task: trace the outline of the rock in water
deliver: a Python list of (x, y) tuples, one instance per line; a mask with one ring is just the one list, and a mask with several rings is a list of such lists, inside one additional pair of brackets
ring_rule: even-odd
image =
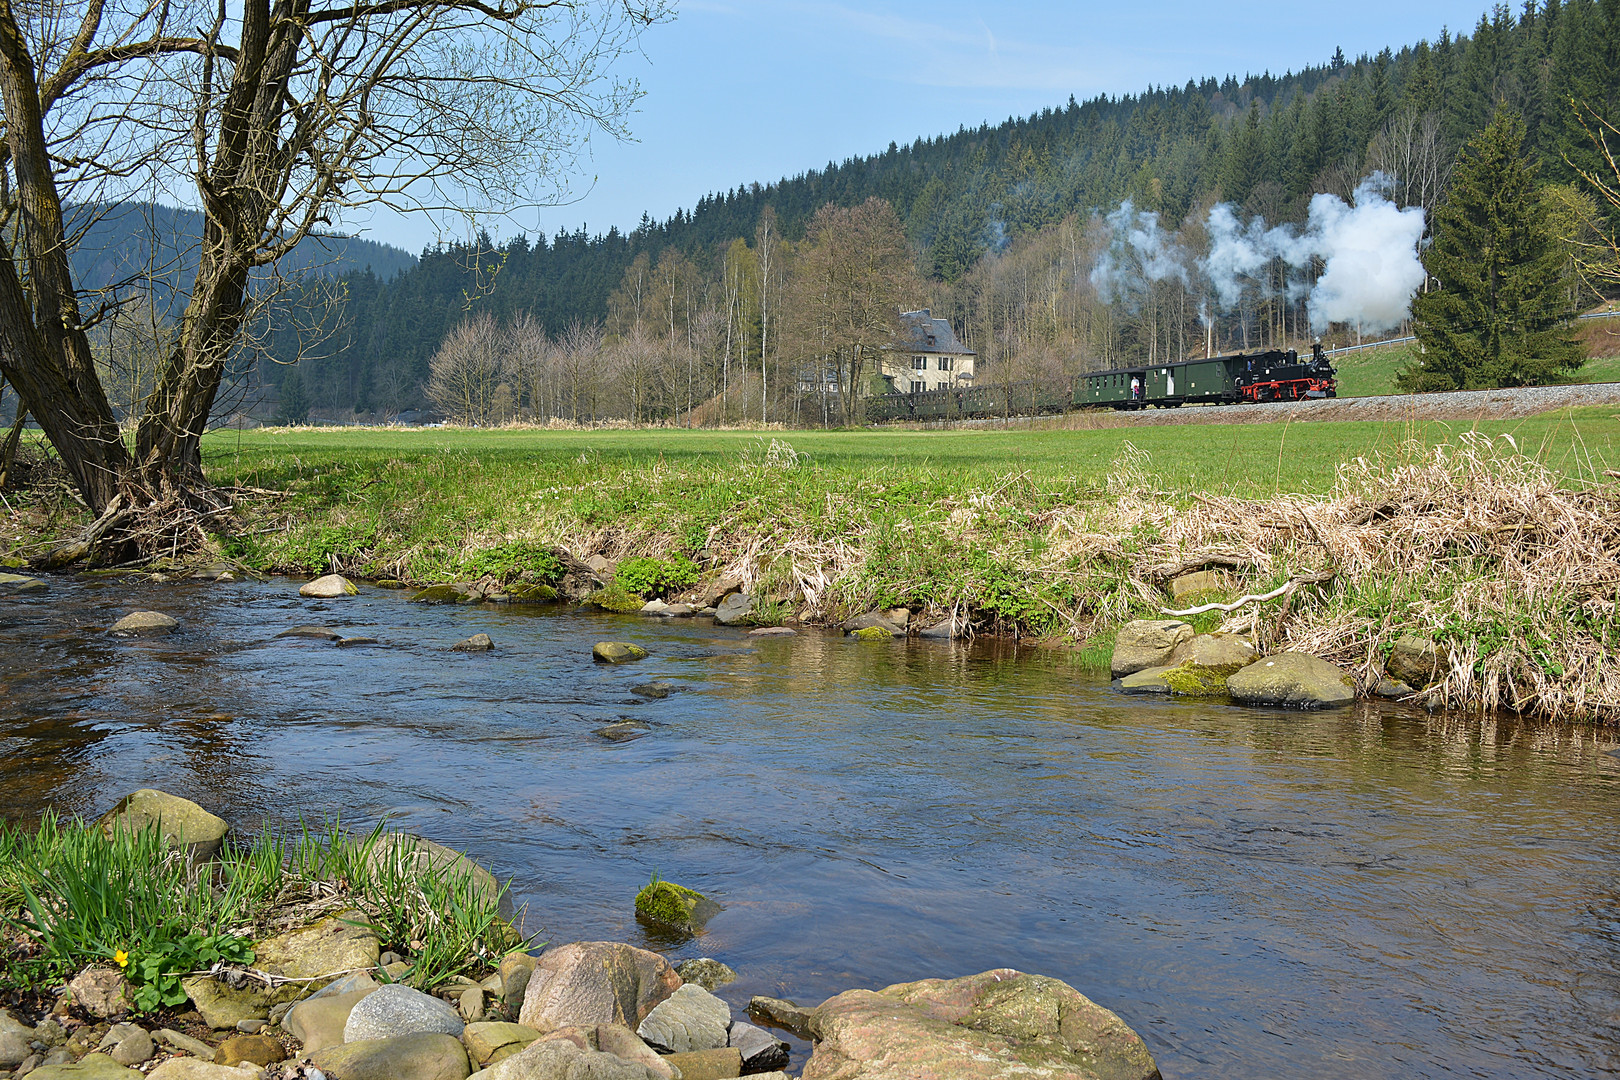
[(412, 603), (435, 604), (451, 604), (458, 603), (464, 594), (453, 585), (441, 584), (429, 586), (418, 591), (411, 599)]
[(656, 1005), (667, 999), (682, 982), (663, 956), (625, 944), (606, 942), (578, 942), (547, 951), (536, 963), (526, 989), (519, 1023), (545, 1031), (566, 1025), (618, 1023), (635, 1028)]
[(812, 1013), (811, 1030), (818, 1042), (801, 1080), (912, 1080), (924, 1076), (950, 1077), (954, 1080), (985, 1080), (1039, 1075), (1052, 1080), (1159, 1080), (1160, 1074), (1143, 1040), (1114, 1013), (1094, 1003), (1061, 981), (1005, 968), (954, 980), (929, 980), (892, 986), (881, 991), (851, 990), (826, 1001)]
[(1171, 666), (1190, 664), (1199, 668), (1230, 674), (1256, 660), (1256, 651), (1252, 643), (1241, 635), (1226, 633), (1197, 635), (1175, 647), (1167, 662)]
[(299, 594), (304, 597), (326, 599), (350, 597), (358, 595), (358, 588), (344, 576), (337, 574), (329, 574), (305, 583), (299, 590)]
[(849, 636), (859, 640), (882, 641), (892, 641), (895, 637), (900, 636), (890, 630), (877, 626), (868, 626), (849, 632)]
[(776, 626), (774, 627), (763, 627), (754, 629), (749, 632), (749, 637), (788, 636), (797, 636), (797, 631), (788, 627)]
[(786, 1000), (757, 995), (750, 999), (748, 1012), (754, 1018), (789, 1031), (802, 1039), (810, 1039), (810, 1023), (813, 1011)]
[(715, 959), (703, 957), (684, 961), (677, 965), (675, 970), (685, 982), (696, 984), (711, 992), (721, 986), (736, 981), (737, 973), (727, 965)]
[(329, 641), (337, 641), (343, 638), (342, 634), (328, 627), (317, 625), (303, 625), (290, 628), (274, 635), (278, 638), (306, 638)]
[(1113, 678), (1120, 678), (1149, 667), (1167, 666), (1174, 649), (1195, 636), (1192, 625), (1176, 620), (1136, 620), (1126, 624), (1117, 631), (1115, 648), (1111, 660), (1111, 673)]
[(754, 606), (754, 598), (745, 592), (735, 592), (724, 597), (719, 604), (715, 616), (715, 621), (723, 625), (736, 625), (750, 620), (753, 614)]
[(125, 616), (111, 627), (111, 632), (121, 636), (148, 636), (170, 634), (180, 625), (176, 619), (162, 613), (147, 611), (137, 611)]
[(1354, 684), (1346, 673), (1322, 659), (1304, 653), (1285, 652), (1266, 657), (1238, 671), (1227, 680), (1228, 690), (1234, 700), (1247, 704), (1279, 705), (1304, 708), (1340, 706), (1352, 703), (1355, 697)]
[(448, 1034), (411, 1034), (394, 1038), (362, 1040), (328, 1048), (311, 1055), (310, 1062), (328, 1076), (345, 1080), (464, 1080), (471, 1073), (468, 1056), (460, 1040)]
[(635, 910), (639, 918), (660, 928), (682, 934), (694, 935), (702, 929), (706, 923), (722, 910), (721, 905), (695, 891), (669, 881), (654, 881), (639, 891), (635, 899)]
[(669, 998), (653, 1008), (636, 1030), (636, 1034), (650, 1046), (663, 1053), (678, 1053), (717, 1049), (726, 1046), (731, 1021), (729, 1008), (726, 1003), (696, 984), (682, 984)]
[(229, 829), (227, 822), (190, 801), (155, 789), (139, 789), (123, 798), (98, 821), (109, 838), (117, 829), (137, 832), (149, 827), (157, 827), (169, 844), (186, 847), (196, 859), (211, 858), (218, 850)]
[(618, 642), (598, 642), (593, 647), (592, 653), (594, 662), (618, 664), (636, 661), (648, 656), (647, 650), (636, 645)]
[(452, 651), (467, 652), (486, 652), (494, 649), (493, 641), (487, 634), (479, 633), (459, 642), (452, 647)]
[(422, 837), (406, 833), (385, 833), (378, 837), (370, 855), (372, 867), (386, 866), (392, 876), (430, 871), (442, 877), (464, 877), (486, 902), (496, 902), (501, 896), (501, 887), (492, 873), (464, 854)]
[(441, 1000), (410, 987), (397, 983), (382, 986), (358, 1002), (350, 1012), (344, 1028), (344, 1042), (351, 1043), (366, 1040), (390, 1039), (408, 1035), (442, 1034), (460, 1038), (465, 1025), (455, 1010)]
[(845, 621), (842, 626), (846, 634), (857, 635), (861, 631), (871, 629), (881, 629), (891, 637), (904, 637), (906, 632), (904, 626), (893, 621), (886, 613), (871, 612)]

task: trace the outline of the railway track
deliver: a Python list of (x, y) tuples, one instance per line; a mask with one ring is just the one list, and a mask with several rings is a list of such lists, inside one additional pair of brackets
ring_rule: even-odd
[(1176, 424), (1239, 424), (1317, 421), (1392, 421), (1458, 419), (1512, 419), (1564, 408), (1611, 405), (1620, 406), (1620, 382), (1575, 385), (1426, 393), (1213, 406), (1188, 406), (1117, 413), (1097, 410), (1069, 413), (1061, 416), (997, 418), (935, 422), (917, 426), (990, 428), (1027, 426), (1037, 424), (1065, 427), (1113, 427)]

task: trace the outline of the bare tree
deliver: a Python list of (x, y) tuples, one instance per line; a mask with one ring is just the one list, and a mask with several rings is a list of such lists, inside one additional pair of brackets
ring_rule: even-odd
[(561, 394), (567, 398), (571, 420), (580, 423), (582, 416), (593, 421), (596, 416), (598, 393), (602, 378), (603, 331), (600, 325), (574, 320), (564, 331), (557, 341), (555, 355)]
[[(640, 89), (607, 73), (645, 26), (668, 15), (666, 0), (339, 0), (325, 7), (308, 0), (252, 0), (214, 7), (200, 0), (111, 6), (103, 0), (0, 1), (0, 90), (7, 138), (0, 159), (0, 225), (9, 240), (0, 256), (0, 372), (22, 391), (92, 510), (106, 512), (120, 494), (143, 503), (166, 491), (201, 493), (199, 443), (240, 331), (251, 313), (253, 273), (275, 263), (314, 230), (369, 204), (476, 214), (556, 193), (582, 144), (597, 130), (619, 135)], [(65, 225), (63, 207), (125, 198), (142, 186), (171, 189), (184, 178), (192, 180), (206, 222), (187, 308), (130, 452), (96, 373), (87, 324), (68, 261), (79, 236)]]
[(537, 420), (556, 413), (556, 379), (554, 346), (544, 329), (528, 312), (522, 312), (515, 317), (505, 333), (506, 369), (515, 393), (528, 404), (532, 417)]
[(868, 369), (897, 332), (901, 302), (922, 292), (903, 230), (891, 204), (875, 197), (852, 209), (826, 204), (814, 216), (793, 266), (792, 298), (794, 353), (801, 361), (826, 362), (836, 372), (844, 423), (858, 416), (858, 403)]
[(1448, 180), (1455, 155), (1449, 151), (1441, 134), (1440, 116), (1433, 112), (1420, 113), (1409, 104), (1397, 112), (1374, 138), (1368, 150), (1366, 165), (1369, 170), (1384, 172), (1393, 184), (1392, 197), (1400, 206), (1422, 206), (1426, 216), (1432, 215)]
[(502, 335), (491, 316), (486, 313), (461, 323), (448, 334), (430, 361), (426, 391), (429, 398), (456, 422), (484, 427), (501, 418), (501, 392), (503, 388)]

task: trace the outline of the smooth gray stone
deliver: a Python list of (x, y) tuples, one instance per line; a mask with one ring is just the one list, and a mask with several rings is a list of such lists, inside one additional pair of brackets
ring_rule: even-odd
[(398, 983), (385, 985), (372, 992), (354, 1006), (344, 1026), (344, 1043), (394, 1038), (407, 1035), (444, 1034), (460, 1039), (465, 1025), (456, 1010), (443, 1001), (407, 986)]

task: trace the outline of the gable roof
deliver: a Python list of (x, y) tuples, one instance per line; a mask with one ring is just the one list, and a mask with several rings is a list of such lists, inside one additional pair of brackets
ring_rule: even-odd
[(930, 309), (901, 313), (900, 330), (893, 347), (898, 351), (937, 354), (975, 356), (975, 352), (965, 347), (956, 337), (947, 319), (933, 318)]

